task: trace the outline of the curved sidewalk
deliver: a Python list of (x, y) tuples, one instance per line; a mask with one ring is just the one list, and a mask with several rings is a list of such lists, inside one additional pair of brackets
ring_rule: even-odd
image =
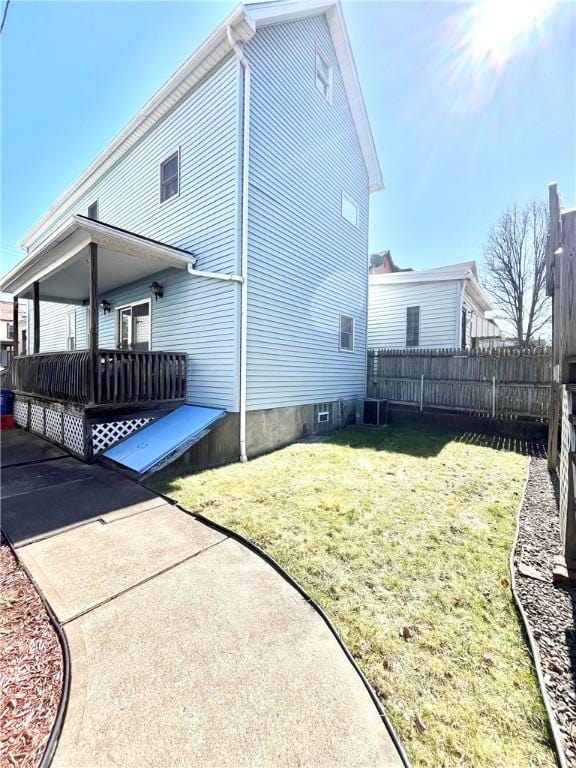
[(15, 432), (3, 437), (3, 527), (59, 618), (69, 642), (72, 668), (69, 704), (52, 766), (71, 768), (206, 766), (231, 767), (335, 766), (398, 767), (403, 764), (363, 683), (321, 617), (271, 566), (241, 544), (206, 526), (135, 483), (102, 466), (82, 464), (53, 448), (46, 457), (45, 443), (27, 433)]

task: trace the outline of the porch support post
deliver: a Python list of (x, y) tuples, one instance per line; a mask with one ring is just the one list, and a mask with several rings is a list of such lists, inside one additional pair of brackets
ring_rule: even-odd
[(90, 389), (91, 395), (90, 399), (92, 403), (96, 403), (97, 392), (98, 341), (98, 245), (92, 242), (90, 245), (90, 274), (89, 297), (89, 345), (91, 378)]
[(18, 296), (14, 296), (13, 299), (13, 357), (18, 356), (19, 352), (19, 321), (18, 300)]
[(89, 303), (90, 332), (89, 337), (89, 350), (91, 355), (95, 355), (98, 349), (98, 247), (96, 243), (90, 243), (90, 280)]
[(40, 349), (40, 305), (39, 286), (39, 282), (35, 281), (32, 286), (33, 310), (33, 354), (38, 354)]

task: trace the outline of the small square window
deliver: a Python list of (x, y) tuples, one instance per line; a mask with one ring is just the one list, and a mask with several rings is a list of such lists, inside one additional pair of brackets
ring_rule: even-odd
[(90, 219), (97, 221), (98, 219), (98, 201), (96, 201), (90, 205), (88, 209), (87, 217)]
[(347, 351), (354, 352), (354, 329), (355, 323), (354, 318), (350, 316), (340, 315), (340, 351)]
[(354, 226), (359, 227), (359, 214), (358, 207), (352, 199), (343, 193), (342, 192), (341, 207), (341, 213), (342, 217)]
[(171, 156), (161, 163), (161, 184), (160, 201), (163, 202), (179, 194), (179, 152), (175, 152)]
[(324, 55), (317, 49), (316, 53), (315, 76), (317, 89), (320, 91), (327, 101), (331, 103), (332, 99), (332, 89), (333, 69)]
[(419, 347), (420, 315), (420, 306), (415, 306), (413, 307), (408, 307), (406, 311), (406, 347)]

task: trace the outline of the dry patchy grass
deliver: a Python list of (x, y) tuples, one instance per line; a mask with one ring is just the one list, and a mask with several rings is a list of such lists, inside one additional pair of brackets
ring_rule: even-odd
[[(507, 580), (507, 565), (527, 459), (519, 454), (465, 442), (440, 431), (391, 427), (381, 431), (353, 428), (334, 433), (328, 442), (300, 443), (249, 462), (162, 481), (160, 487), (188, 508), (234, 529), (264, 548), (322, 605), (381, 698), (415, 766), (455, 766), (525, 768), (555, 765), (549, 744), (545, 714)], [(401, 635), (404, 626), (409, 630), (408, 640)]]

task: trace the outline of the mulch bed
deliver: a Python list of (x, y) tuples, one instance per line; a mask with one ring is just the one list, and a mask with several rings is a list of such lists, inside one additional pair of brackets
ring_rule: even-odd
[(553, 560), (560, 552), (560, 537), (557, 498), (558, 494), (557, 477), (549, 474), (545, 458), (531, 458), (529, 477), (524, 501), (520, 514), (519, 536), (515, 556), (517, 591), (528, 618), (539, 649), (546, 688), (564, 741), (564, 751), (569, 765), (576, 767), (576, 589), (552, 583)]
[(61, 696), (63, 676), (63, 660), (61, 646), (41, 599), (26, 573), (18, 564), (6, 543), (2, 539), (0, 547), (0, 763), (2, 767), (34, 768), (39, 765), (53, 725)]

